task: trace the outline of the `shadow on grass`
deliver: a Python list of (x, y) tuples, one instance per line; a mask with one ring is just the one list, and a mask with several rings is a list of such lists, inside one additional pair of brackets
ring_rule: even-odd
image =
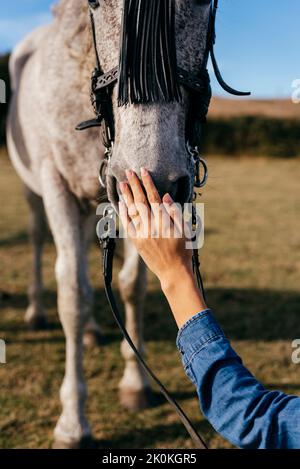
[[(178, 402), (196, 398), (197, 397), (196, 390), (193, 390), (189, 391), (174, 391), (170, 392), (171, 397)], [(160, 391), (156, 391), (152, 390), (151, 393), (150, 407), (153, 408), (159, 407), (165, 404), (166, 403), (166, 399)]]
[[(17, 232), (16, 232), (8, 237), (0, 238), (0, 248), (5, 247), (14, 247), (22, 245), (27, 245), (28, 249), (31, 249), (31, 244), (29, 234), (27, 230), (21, 230)], [(46, 236), (45, 241), (45, 245), (49, 244), (53, 245), (53, 239), (51, 234), (48, 230)]]
[[(300, 337), (300, 294), (293, 292), (283, 292), (267, 290), (237, 289), (211, 289), (207, 291), (208, 303), (215, 312), (217, 318), (229, 338), (233, 340), (260, 340), (264, 341), (283, 340), (292, 340), (296, 337)], [(173, 344), (177, 333), (177, 328), (171, 315), (166, 301), (161, 292), (157, 291), (148, 294), (145, 306), (145, 341), (169, 341)], [(97, 316), (101, 324), (111, 328), (114, 324), (110, 311), (105, 304), (105, 298), (103, 306), (103, 292), (98, 291), (97, 297), (101, 296), (102, 308), (98, 310)], [(120, 301), (118, 296), (118, 305)]]
[[(5, 292), (7, 297), (0, 302), (0, 307), (5, 308), (3, 307), (8, 307), (16, 309), (26, 309), (28, 305), (28, 297), (26, 293), (15, 293)], [(56, 307), (57, 301), (57, 296), (56, 291), (50, 290), (45, 290), (43, 296), (43, 300), (45, 307), (51, 309)]]
[[(27, 294), (23, 293), (18, 294), (14, 293), (7, 293), (5, 299), (0, 302), (0, 332), (23, 332), (28, 330), (25, 320), (25, 314), (28, 304), (28, 299)], [(57, 297), (55, 291), (46, 290), (44, 294), (44, 300), (45, 310), (56, 310)], [(61, 326), (57, 316), (52, 315), (48, 320), (46, 331), (52, 331), (61, 330)], [(42, 340), (40, 336), (40, 332), (36, 332), (37, 341)], [(12, 314), (12, 310), (17, 310), (17, 314)], [(6, 310), (8, 310), (8, 315), (6, 318)], [(30, 333), (34, 335), (34, 332)]]
[(264, 290), (238, 289), (236, 290), (220, 289), (208, 290), (208, 302), (215, 311), (216, 316), (230, 339), (241, 340), (260, 340), (264, 341), (281, 340), (290, 340), (300, 336), (300, 295), (296, 292)]
[[(237, 289), (211, 289), (207, 291), (208, 303), (214, 310), (216, 316), (230, 339), (237, 340), (260, 340), (264, 341), (281, 340), (292, 340), (300, 335), (300, 294), (293, 292), (283, 292), (267, 290)], [(161, 292), (149, 292), (145, 305), (144, 317), (145, 329), (145, 340), (155, 342), (162, 341), (174, 344), (177, 332), (177, 328), (169, 310), (169, 307)], [(95, 316), (104, 332), (107, 344), (119, 341), (121, 337), (108, 306), (103, 289), (97, 289), (95, 297)], [(27, 305), (27, 297), (24, 293), (17, 295), (13, 294), (0, 304), (2, 308), (17, 309), (25, 312)], [(0, 329), (6, 331), (24, 329), (25, 327), (19, 317), (13, 320), (5, 321), (5, 310), (0, 319)], [(45, 291), (45, 307), (56, 311), (56, 291)], [(60, 328), (59, 322), (50, 318), (50, 329), (54, 330)], [(116, 291), (117, 302), (123, 310), (118, 292)]]
[[(29, 337), (17, 338), (13, 338), (13, 344), (22, 343), (29, 345), (52, 344), (64, 344), (65, 340), (61, 326), (58, 324), (56, 328), (57, 330), (61, 330), (61, 333), (53, 334), (51, 334), (51, 336), (43, 334), (42, 336), (39, 332), (36, 333), (36, 337)], [(49, 328), (49, 331), (53, 330)], [(31, 332), (31, 334), (35, 334), (33, 333)], [(8, 343), (9, 345), (9, 340)]]
[[(180, 422), (167, 425), (157, 425), (150, 428), (138, 427), (132, 431), (128, 431), (128, 429), (118, 432), (110, 441), (98, 440), (94, 440), (94, 449), (122, 449), (126, 448), (130, 449), (143, 448), (149, 448), (157, 445), (162, 448), (167, 449), (167, 443), (179, 439), (186, 437), (189, 438), (182, 425)], [(209, 439), (208, 435), (212, 433), (211, 427), (208, 422), (204, 421), (194, 423), (197, 430), (204, 439), (208, 441)]]
[[(262, 340), (266, 341), (279, 340), (291, 340), (300, 335), (300, 294), (293, 292), (285, 292), (245, 289), (230, 290), (224, 289), (211, 289), (207, 291), (208, 303), (213, 309), (217, 318), (230, 339), (239, 340)], [(145, 336), (147, 341), (169, 341), (173, 343), (177, 333), (177, 328), (169, 311), (169, 307), (160, 291), (149, 293), (145, 306)]]
[(269, 390), (279, 390), (285, 392), (289, 392), (294, 391), (298, 394), (299, 393), (300, 383), (300, 382), (298, 383), (277, 383), (279, 384), (274, 383), (270, 384), (266, 383), (264, 383), (264, 386)]
[(21, 231), (17, 232), (10, 236), (6, 238), (0, 238), (0, 247), (6, 247), (17, 246), (21, 245), (28, 244), (28, 233), (25, 229)]

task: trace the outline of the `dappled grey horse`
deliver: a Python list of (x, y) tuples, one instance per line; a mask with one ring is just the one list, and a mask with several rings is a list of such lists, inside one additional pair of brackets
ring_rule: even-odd
[[(45, 320), (42, 299), (41, 253), (45, 230), (44, 210), (53, 235), (57, 253), (55, 270), (58, 289), (58, 310), (66, 338), (66, 369), (61, 391), (62, 412), (55, 429), (55, 444), (60, 447), (78, 447), (91, 433), (85, 414), (86, 387), (83, 374), (82, 359), (83, 328), (95, 329), (97, 325), (90, 319), (93, 302), (93, 295), (88, 276), (87, 250), (95, 227), (95, 209), (99, 195), (98, 173), (100, 162), (104, 157), (104, 147), (100, 151), (99, 132), (93, 128), (82, 134), (74, 131), (76, 124), (90, 114), (89, 77), (94, 61), (86, 0), (61, 0), (55, 8), (53, 22), (48, 26), (38, 29), (17, 46), (10, 60), (11, 77), (14, 91), (8, 121), (7, 137), (10, 157), (26, 188), (26, 194), (31, 210), (31, 229), (34, 252), (34, 276), (29, 291), (29, 306), (25, 319), (35, 325)], [(168, 102), (146, 103), (118, 106), (118, 89), (114, 86), (112, 98), (115, 127), (115, 144), (109, 174), (111, 188), (125, 178), (125, 169), (131, 168), (138, 172), (143, 165), (150, 171), (161, 192), (169, 192), (180, 202), (189, 201), (192, 188), (191, 161), (186, 145), (186, 124), (190, 110), (190, 96), (185, 88), (181, 86), (181, 99)], [(197, 74), (205, 61), (211, 5), (209, 0), (175, 0), (175, 34), (178, 66), (192, 74)], [(121, 295), (125, 303), (127, 329), (139, 350), (143, 352), (142, 307), (146, 286), (145, 267), (130, 242), (125, 241), (125, 262), (119, 276)], [(101, 9), (95, 10), (95, 26), (98, 50), (104, 70), (110, 70), (119, 63), (122, 8), (123, 0), (101, 1)], [(129, 408), (136, 409), (147, 405), (150, 386), (147, 378), (127, 344), (123, 341), (121, 349), (125, 362), (125, 370), (119, 386), (122, 403)], [(109, 199), (116, 198), (117, 191), (107, 193)]]

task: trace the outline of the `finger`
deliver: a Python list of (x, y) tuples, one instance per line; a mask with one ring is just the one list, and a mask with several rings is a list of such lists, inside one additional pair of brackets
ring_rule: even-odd
[(120, 182), (119, 185), (120, 189), (124, 199), (124, 201), (128, 209), (132, 204), (134, 204), (134, 200), (133, 195), (129, 186), (127, 183), (128, 182)]
[(146, 191), (147, 196), (150, 203), (150, 204), (155, 203), (161, 204), (162, 201), (157, 189), (152, 178), (150, 174), (146, 169), (142, 167), (141, 170), (141, 175), (144, 187)]
[(120, 218), (126, 234), (130, 236), (132, 238), (136, 237), (136, 232), (133, 224), (128, 214), (128, 210), (126, 205), (124, 201), (121, 200), (119, 203), (119, 212)]
[[(170, 218), (166, 212), (164, 208), (163, 204), (155, 203), (151, 204), (152, 216), (151, 232), (154, 237), (158, 237), (162, 236), (162, 235), (165, 230), (167, 224), (168, 225), (173, 224), (172, 220), (170, 220)], [(165, 220), (167, 215), (168, 219), (169, 220)]]
[(130, 188), (133, 196), (135, 206), (140, 216), (140, 222), (143, 226), (143, 227), (147, 229), (151, 217), (151, 213), (147, 198), (143, 190), (142, 186), (138, 177), (135, 172), (131, 171), (126, 171)]
[(122, 182), (119, 184), (121, 191), (127, 210), (127, 215), (128, 215), (136, 230), (138, 230), (139, 227), (141, 223), (140, 214), (134, 202), (134, 200), (132, 192), (130, 187), (126, 182)]
[(162, 205), (162, 201), (157, 189), (151, 176), (149, 172), (143, 167), (141, 169), (141, 174), (143, 183), (153, 216), (151, 218), (152, 222), (151, 227), (152, 231), (152, 235), (157, 236), (162, 230), (162, 213), (164, 209)]
[(132, 192), (135, 204), (145, 204), (147, 207), (148, 203), (147, 198), (143, 190), (142, 186), (138, 177), (134, 171), (128, 170), (127, 169), (126, 173), (128, 180), (128, 182)]
[(180, 234), (182, 231), (184, 222), (182, 209), (181, 209), (180, 205), (175, 203), (171, 197), (168, 193), (164, 195), (163, 200), (163, 204), (166, 211), (170, 217), (173, 221), (176, 228), (176, 229), (180, 231)]
[(128, 211), (128, 215), (131, 221), (134, 226), (137, 233), (140, 233), (142, 226), (142, 222), (140, 214), (135, 204), (133, 204), (129, 206)]

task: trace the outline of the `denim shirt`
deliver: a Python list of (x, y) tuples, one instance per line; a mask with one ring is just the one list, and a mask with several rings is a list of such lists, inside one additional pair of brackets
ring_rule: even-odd
[(231, 347), (222, 330), (213, 316), (212, 311), (208, 309), (197, 314), (184, 324), (178, 333), (177, 346), (181, 354), (185, 371), (187, 375), (197, 388), (201, 409), (203, 413), (217, 432), (236, 446), (245, 449), (300, 449), (300, 398), (277, 391), (267, 391), (253, 376), (245, 367), (239, 357)]

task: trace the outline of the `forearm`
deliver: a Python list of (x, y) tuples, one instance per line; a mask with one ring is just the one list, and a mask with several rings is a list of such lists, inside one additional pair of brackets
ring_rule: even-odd
[(181, 353), (185, 370), (188, 376), (196, 386), (202, 411), (216, 430), (235, 445), (242, 448), (300, 448), (300, 398), (286, 395), (278, 391), (267, 391), (251, 374), (244, 366), (242, 362), (230, 345), (223, 332), (208, 309), (190, 319), (179, 332), (177, 342), (178, 347)]
[[(133, 171), (127, 171), (128, 184), (123, 182), (119, 184), (125, 201), (120, 204), (120, 214), (124, 228), (134, 241), (136, 247), (149, 268), (158, 276), (179, 328), (183, 325), (178, 337), (178, 347), (182, 354), (185, 370), (197, 388), (201, 405), (204, 413), (217, 430), (236, 445), (245, 448), (300, 448), (300, 398), (287, 396), (279, 392), (267, 392), (259, 382), (249, 373), (224, 336), (222, 331), (208, 310), (203, 313), (194, 314), (205, 309), (206, 305), (196, 286), (191, 269), (191, 258), (185, 250), (185, 240), (181, 237), (170, 237), (170, 225), (174, 233), (178, 231), (176, 227), (182, 224), (182, 212), (171, 199), (170, 195), (166, 194), (162, 201), (148, 171), (141, 167), (141, 175), (146, 195), (137, 176)], [(153, 220), (156, 236), (151, 236), (153, 231), (149, 229), (149, 220)], [(145, 210), (139, 211), (138, 206), (142, 203)], [(163, 207), (157, 212), (157, 204)]]
[(192, 266), (188, 265), (180, 265), (172, 269), (171, 273), (165, 273), (161, 280), (161, 287), (168, 301), (178, 327), (180, 328), (192, 317), (198, 312), (203, 310), (207, 307), (200, 291), (196, 283), (192, 270)]

